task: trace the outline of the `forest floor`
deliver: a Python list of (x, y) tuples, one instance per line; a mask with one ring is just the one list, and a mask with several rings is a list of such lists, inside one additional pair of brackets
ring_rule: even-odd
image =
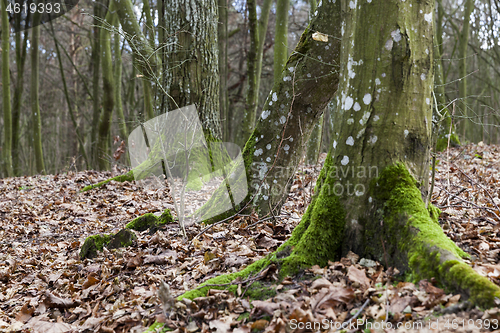
[[(84, 186), (109, 178), (112, 173), (90, 171), (41, 176), (0, 179), (0, 332), (141, 332), (156, 320), (179, 332), (268, 332), (337, 331), (342, 323), (349, 324), (346, 331), (361, 331), (369, 321), (374, 333), (381, 326), (387, 331), (452, 332), (500, 331), (500, 308), (484, 310), (472, 306), (458, 295), (448, 294), (430, 281), (422, 281), (417, 285), (399, 280), (396, 271), (384, 268), (380, 263), (351, 254), (326, 268), (313, 267), (299, 277), (282, 280), (273, 292), (267, 283), (276, 279), (275, 267), (268, 268), (250, 281), (240, 281), (236, 295), (213, 289), (206, 297), (176, 303), (165, 317), (158, 294), (159, 282), (166, 281), (173, 296), (177, 296), (214, 276), (238, 270), (273, 251), (288, 238), (304, 212), (321, 166), (314, 167), (301, 165), (282, 213), (275, 225), (270, 221), (259, 221), (257, 216), (242, 216), (208, 230), (194, 241), (182, 241), (177, 224), (171, 224), (153, 234), (136, 232), (138, 239), (131, 247), (100, 252), (97, 258), (80, 261), (79, 250), (86, 237), (100, 233), (115, 233), (136, 217), (149, 212), (158, 214), (174, 205), (167, 189), (146, 190), (134, 182), (110, 183), (101, 188), (79, 193)], [(432, 202), (443, 210), (440, 220), (444, 232), (472, 257), (468, 263), (480, 273), (500, 285), (500, 244), (499, 215), (500, 147), (480, 144), (454, 148), (438, 154), (434, 190)], [(262, 288), (262, 300), (250, 300), (246, 294), (250, 285)], [(186, 228), (190, 240), (204, 228), (196, 224)]]

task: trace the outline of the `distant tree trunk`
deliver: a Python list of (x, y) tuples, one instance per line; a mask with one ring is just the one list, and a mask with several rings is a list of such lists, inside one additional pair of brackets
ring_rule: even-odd
[[(143, 85), (143, 89), (144, 105), (146, 121), (155, 117), (154, 107), (154, 94), (151, 80), (144, 79), (142, 81)], [(146, 19), (146, 27), (147, 37), (149, 37), (149, 41), (150, 45), (153, 50), (155, 49), (155, 30), (153, 21), (151, 13), (151, 8), (148, 0), (143, 0), (143, 12)], [(156, 72), (155, 75), (159, 75)], [(157, 78), (160, 80), (160, 77)]]
[(100, 20), (104, 17), (105, 9), (102, 0), (96, 0), (94, 3), (94, 12), (92, 36), (93, 37), (91, 59), (92, 74), (93, 94), (93, 109), (91, 131), (90, 145), (91, 163), (93, 168), (98, 167), (98, 159), (97, 140), (99, 120), (101, 112), (100, 95), (101, 91), (100, 86), (100, 73), (101, 51), (101, 43), (100, 38), (101, 30), (100, 26), (101, 22)]
[[(115, 102), (115, 85), (113, 71), (111, 43), (111, 32), (106, 28), (101, 30), (100, 40), (101, 39), (103, 90), (103, 108), (99, 123), (97, 148), (99, 156), (98, 164), (100, 170), (108, 170), (110, 167), (110, 160), (109, 139), (112, 115)], [(106, 15), (105, 20), (108, 26), (113, 26), (114, 7), (114, 2), (111, 0), (108, 12)]]
[(275, 33), (274, 56), (274, 83), (276, 84), (280, 82), (283, 68), (287, 61), (288, 55), (288, 28), (289, 4), (290, 0), (277, 0), (276, 5), (276, 22)]
[(250, 37), (250, 46), (248, 51), (247, 64), (247, 73), (248, 83), (246, 100), (243, 121), (241, 125), (240, 132), (238, 136), (237, 144), (243, 146), (255, 127), (255, 120), (257, 108), (259, 87), (257, 85), (259, 82), (257, 78), (258, 70), (258, 56), (257, 56), (259, 41), (259, 37), (256, 0), (247, 0), (249, 33)]
[[(219, 91), (217, 25), (217, 2), (213, 0), (171, 0), (166, 9), (166, 35), (171, 37), (169, 41), (164, 47), (168, 55), (168, 69), (164, 76), (163, 84), (169, 96), (167, 100), (168, 109), (173, 110), (177, 108), (192, 104), (196, 105), (202, 126), (208, 140), (222, 140), (219, 115)], [(185, 8), (190, 8), (189, 12)]]
[[(13, 100), (12, 121), (12, 154), (14, 175), (18, 177), (21, 173), (20, 156), (19, 141), (20, 132), (19, 128), (21, 115), (22, 97), (24, 89), (24, 74), (27, 55), (27, 47), (29, 36), (29, 30), (25, 30), (23, 33), (19, 32), (15, 34), (16, 67), (17, 71)], [(16, 18), (14, 22), (16, 26), (16, 31), (20, 31), (20, 26), (21, 22), (20, 18)], [(27, 15), (26, 20), (30, 19), (29, 14)]]
[(113, 43), (115, 65), (114, 65), (115, 101), (117, 120), (120, 132), (121, 140), (127, 140), (128, 133), (126, 121), (124, 115), (123, 105), (122, 100), (122, 69), (121, 42), (121, 36), (118, 30), (119, 28), (119, 22), (118, 17), (115, 12), (113, 15), (113, 24), (116, 30), (114, 33), (114, 45)]
[(7, 0), (0, 0), (1, 5), (0, 8), (1, 12), (2, 34), (2, 41), (1, 45), (2, 49), (2, 88), (4, 131), (4, 144), (2, 148), (3, 162), (3, 167), (8, 177), (14, 176), (12, 161), (12, 122), (11, 105), (10, 82), (10, 62), (9, 58), (10, 54), (10, 28), (6, 8), (7, 4)]
[(36, 171), (39, 173), (45, 173), (45, 169), (42, 146), (41, 131), (41, 118), (39, 104), (39, 49), (40, 25), (41, 15), (37, 10), (33, 16), (33, 33), (31, 43), (31, 100), (33, 124), (33, 146), (35, 155)]
[(462, 133), (465, 139), (470, 133), (471, 121), (467, 118), (471, 116), (469, 111), (468, 113), (467, 90), (467, 55), (470, 26), (470, 17), (474, 7), (474, 0), (465, 0), (464, 9), (463, 25), (459, 37), (459, 79), (460, 77), (459, 86), (459, 98), (460, 102), (459, 105), (462, 110), (462, 113), (465, 118), (462, 122)]
[(78, 126), (69, 94), (66, 81), (61, 55), (59, 47), (59, 43), (55, 34), (52, 21), (50, 21), (50, 25), (54, 41), (59, 67), (65, 97), (68, 107), (68, 109), (73, 126), (75, 129), (76, 136), (79, 143), (79, 148), (82, 155), (84, 159), (86, 168), (89, 169), (90, 167), (89, 161), (86, 153), (83, 138), (81, 134)]
[(228, 28), (227, 0), (218, 0), (219, 20), (218, 25), (218, 45), (219, 55), (218, 59), (219, 65), (219, 75), (220, 79), (219, 92), (219, 102), (222, 137), (223, 141), (228, 141), (229, 135), (229, 130), (228, 126), (229, 120), (228, 107), (229, 109), (228, 96), (228, 87), (227, 83), (228, 75), (228, 61), (227, 50)]

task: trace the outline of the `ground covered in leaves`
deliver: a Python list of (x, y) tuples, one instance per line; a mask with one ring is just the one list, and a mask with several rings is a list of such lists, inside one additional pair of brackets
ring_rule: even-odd
[[(132, 246), (116, 250), (104, 250), (97, 258), (80, 261), (79, 250), (86, 237), (100, 233), (116, 233), (135, 217), (148, 213), (159, 215), (173, 204), (167, 189), (146, 190), (134, 182), (118, 183), (112, 182), (99, 189), (78, 193), (85, 186), (109, 178), (112, 174), (87, 171), (44, 176), (0, 179), (0, 332), (140, 332), (156, 321), (169, 328), (181, 332), (272, 332), (337, 331), (343, 323), (348, 331), (359, 331), (367, 326), (374, 331), (399, 331), (460, 332), (493, 331), (500, 329), (500, 310), (496, 308), (484, 311), (462, 301), (459, 295), (448, 294), (430, 281), (421, 281), (418, 285), (398, 280), (397, 271), (385, 268), (378, 263), (351, 253), (339, 262), (332, 262), (325, 268), (313, 267), (299, 276), (285, 279), (274, 288), (268, 287), (276, 278), (275, 267), (270, 267), (249, 281), (240, 281), (236, 295), (213, 289), (205, 297), (172, 303), (166, 314), (158, 293), (162, 280), (169, 286), (171, 295), (176, 296), (215, 276), (240, 269), (273, 251), (289, 237), (308, 204), (314, 183), (320, 167), (301, 166), (296, 176), (289, 199), (276, 220), (259, 221), (258, 216), (239, 216), (226, 224), (216, 226), (192, 240), (204, 227), (196, 224), (186, 228), (191, 241), (182, 242), (177, 224), (170, 224), (155, 232), (136, 232), (138, 238)], [(450, 149), (437, 155), (433, 203), (443, 210), (440, 221), (446, 234), (471, 255), (470, 266), (500, 285), (500, 230), (500, 202), (498, 184), (500, 177), (500, 147), (480, 144)]]

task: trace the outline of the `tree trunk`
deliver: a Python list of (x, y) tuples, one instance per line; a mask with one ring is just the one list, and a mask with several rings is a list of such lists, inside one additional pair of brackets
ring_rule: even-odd
[(474, 0), (465, 0), (464, 10), (463, 25), (459, 37), (459, 86), (459, 106), (464, 117), (462, 124), (462, 133), (465, 139), (470, 134), (469, 130), (471, 122), (468, 117), (472, 116), (468, 110), (467, 93), (467, 55), (470, 26), (470, 17), (474, 7)]
[(165, 90), (169, 95), (167, 102), (168, 109), (172, 110), (192, 104), (196, 105), (200, 119), (207, 141), (222, 139), (219, 115), (219, 91), (217, 25), (217, 2), (213, 0), (175, 0), (170, 2), (166, 9), (166, 35), (171, 36), (168, 42), (164, 47), (168, 55), (168, 69), (165, 74), (163, 82)]
[[(100, 170), (108, 170), (110, 167), (110, 158), (109, 139), (112, 115), (115, 102), (114, 97), (114, 82), (112, 58), (111, 43), (111, 32), (106, 28), (101, 30), (102, 71), (103, 83), (103, 104), (98, 131), (98, 140), (97, 144), (98, 154), (98, 164)], [(108, 26), (113, 26), (113, 13), (115, 6), (113, 0), (106, 15), (105, 20)]]
[(94, 4), (94, 10), (93, 29), (92, 34), (93, 38), (91, 60), (92, 72), (93, 94), (93, 108), (91, 132), (90, 145), (92, 166), (97, 168), (98, 159), (97, 144), (97, 139), (99, 119), (101, 113), (100, 94), (100, 63), (101, 59), (100, 22), (104, 15), (102, 14), (106, 12), (104, 5), (101, 1), (96, 1)]
[(308, 141), (307, 139), (307, 146), (305, 160), (308, 165), (316, 165), (318, 161), (321, 146), (322, 138), (322, 134), (324, 118), (324, 114), (322, 114), (316, 122), (310, 136)]
[(123, 105), (122, 100), (122, 69), (121, 42), (121, 36), (119, 32), (119, 22), (118, 17), (115, 12), (113, 15), (113, 24), (116, 30), (114, 33), (114, 41), (113, 45), (115, 62), (114, 66), (115, 100), (117, 121), (118, 123), (121, 139), (126, 141), (128, 136), (128, 131), (126, 121), (124, 115)]
[(42, 146), (41, 133), (41, 118), (39, 104), (39, 48), (40, 26), (41, 14), (37, 12), (33, 16), (33, 32), (31, 44), (31, 101), (32, 107), (33, 129), (33, 146), (35, 155), (36, 171), (39, 173), (44, 173), (45, 169)]
[(14, 177), (12, 161), (12, 122), (11, 105), (10, 82), (10, 70), (9, 66), (10, 60), (9, 61), (10, 51), (10, 29), (7, 12), (6, 10), (7, 0), (0, 0), (1, 4), (0, 8), (1, 12), (2, 36), (2, 41), (1, 45), (2, 49), (2, 92), (3, 104), (2, 102), (3, 109), (4, 143), (2, 148), (3, 161), (2, 165), (8, 177)]
[[(467, 297), (475, 304), (486, 307), (494, 306), (500, 295), (500, 288), (476, 272), (461, 259), (467, 255), (445, 236), (438, 222), (439, 209), (432, 207), (426, 208), (432, 111), (431, 94), (433, 87), (433, 1), (410, 0), (403, 2), (396, 0), (357, 3), (350, 0), (343, 0), (332, 6), (339, 11), (342, 4), (343, 22), (341, 26), (343, 34), (339, 92), (337, 96), (337, 112), (334, 141), (318, 180), (312, 202), (289, 240), (274, 253), (254, 263), (241, 272), (215, 278), (204, 282), (209, 285), (229, 282), (237, 277), (244, 278), (253, 272), (259, 272), (270, 263), (276, 263), (281, 277), (314, 265), (325, 266), (352, 251), (363, 257), (377, 260), (389, 267), (396, 267), (414, 280), (436, 278), (438, 283)], [(322, 92), (314, 97), (333, 96), (337, 85), (319, 84), (312, 88)], [(206, 292), (207, 288), (198, 288), (182, 296), (192, 298)], [(318, 8), (319, 13), (330, 13), (327, 2)], [(331, 13), (322, 19), (336, 22)]]
[[(475, 272), (460, 258), (468, 256), (444, 235), (437, 221), (436, 209), (427, 210), (426, 206), (431, 138), (433, 71), (432, 17), (434, 9), (433, 2), (426, 2), (389, 0), (384, 2), (363, 3), (353, 8), (343, 0), (344, 32), (340, 93), (337, 99), (338, 116), (336, 121), (334, 143), (318, 181), (313, 200), (287, 245), (293, 247), (292, 254), (283, 261), (282, 272), (292, 272), (301, 267), (317, 264), (324, 265), (352, 251), (366, 258), (371, 258), (410, 274), (415, 279), (434, 277), (445, 286), (468, 296), (477, 304), (492, 306), (500, 293), (500, 288)], [(365, 37), (370, 36), (371, 44)]]
[[(29, 30), (25, 30), (23, 33), (19, 32), (15, 34), (16, 65), (17, 73), (17, 78), (14, 89), (12, 116), (12, 155), (13, 171), (15, 176), (19, 176), (21, 173), (19, 139), (20, 141), (20, 114), (22, 103), (22, 97), (24, 89), (24, 75), (27, 51), (27, 47), (29, 36)], [(21, 20), (18, 16), (14, 21), (16, 31), (21, 31)], [(29, 20), (28, 16), (25, 20)], [(21, 13), (17, 14), (21, 16)]]
[[(341, 27), (340, 12), (333, 3), (325, 2), (323, 8), (309, 25), (287, 63), (281, 80), (275, 84), (267, 99), (252, 135), (246, 143), (243, 153), (245, 164), (248, 195), (237, 208), (209, 219), (205, 222), (214, 222), (243, 210), (255, 210), (261, 217), (269, 213), (272, 208), (276, 215), (288, 196), (297, 165), (304, 154), (305, 144), (315, 124), (332, 97), (323, 87), (335, 90), (339, 81), (338, 68), (340, 61), (340, 42), (339, 38)], [(201, 216), (214, 216), (212, 212), (226, 193), (224, 188), (215, 193), (199, 212)], [(324, 41), (327, 36), (332, 36)]]
[(276, 22), (275, 33), (274, 56), (274, 83), (276, 84), (281, 81), (282, 72), (283, 68), (287, 61), (288, 57), (288, 28), (289, 4), (290, 0), (277, 0), (276, 5)]
[(255, 0), (247, 0), (249, 33), (250, 37), (250, 45), (247, 56), (247, 72), (248, 84), (246, 100), (244, 113), (239, 135), (237, 137), (237, 143), (239, 146), (243, 146), (248, 138), (251, 134), (254, 128), (257, 108), (259, 87), (256, 85), (259, 83), (257, 77), (258, 63), (258, 59), (257, 55), (259, 42), (259, 36), (257, 14), (257, 5)]
[(228, 87), (227, 83), (228, 77), (228, 57), (227, 53), (228, 27), (228, 13), (227, 4), (228, 0), (218, 0), (218, 47), (219, 55), (218, 59), (219, 65), (219, 75), (220, 79), (219, 92), (219, 101), (221, 125), (222, 137), (223, 141), (227, 142), (229, 137), (228, 123), (229, 119), (228, 110), (229, 106), (228, 99)]

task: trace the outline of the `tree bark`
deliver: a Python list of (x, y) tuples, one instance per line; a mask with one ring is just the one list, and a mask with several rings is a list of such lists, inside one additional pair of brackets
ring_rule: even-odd
[(102, 111), (99, 123), (97, 148), (98, 150), (98, 164), (100, 170), (108, 170), (110, 167), (110, 158), (109, 139), (113, 109), (115, 104), (115, 85), (113, 71), (111, 44), (111, 34), (108, 28), (113, 26), (113, 18), (115, 5), (113, 1), (110, 4), (108, 12), (105, 18), (107, 28), (101, 29), (101, 49), (103, 88), (103, 99)]
[(459, 107), (461, 108), (464, 118), (462, 122), (462, 132), (464, 140), (469, 133), (470, 123), (470, 112), (468, 111), (467, 92), (467, 55), (470, 26), (470, 17), (474, 7), (474, 0), (466, 0), (464, 7), (463, 25), (459, 37), (459, 102), (460, 100)]
[(290, 0), (277, 0), (276, 5), (276, 22), (275, 33), (274, 56), (274, 83), (277, 84), (281, 80), (283, 68), (287, 61), (288, 57), (288, 28), (289, 4)]
[(167, 70), (164, 74), (163, 86), (169, 95), (167, 99), (168, 110), (172, 110), (192, 104), (196, 105), (200, 119), (207, 141), (222, 139), (219, 114), (219, 91), (217, 25), (217, 2), (213, 0), (175, 0), (170, 2), (166, 9), (166, 28), (165, 34), (171, 37), (165, 46), (165, 52), (169, 53)]
[(0, 0), (1, 4), (0, 8), (1, 12), (2, 36), (2, 41), (1, 45), (2, 51), (2, 92), (3, 104), (2, 102), (3, 109), (4, 143), (2, 148), (3, 161), (2, 166), (5, 171), (7, 176), (10, 177), (14, 176), (12, 160), (12, 115), (11, 104), (10, 81), (10, 62), (9, 58), (10, 54), (10, 28), (6, 8), (7, 4), (7, 0)]
[(115, 100), (117, 121), (118, 123), (121, 139), (126, 141), (128, 136), (128, 131), (126, 121), (124, 115), (122, 100), (122, 69), (121, 42), (121, 36), (118, 31), (119, 27), (119, 22), (118, 17), (115, 12), (113, 15), (113, 23), (116, 30), (114, 33), (114, 41), (113, 45), (115, 62), (114, 66)]
[(44, 173), (45, 169), (42, 146), (41, 133), (41, 118), (39, 104), (39, 47), (41, 14), (37, 12), (33, 16), (33, 31), (31, 43), (31, 97), (32, 110), (33, 128), (33, 145), (35, 156), (36, 171), (39, 173)]

